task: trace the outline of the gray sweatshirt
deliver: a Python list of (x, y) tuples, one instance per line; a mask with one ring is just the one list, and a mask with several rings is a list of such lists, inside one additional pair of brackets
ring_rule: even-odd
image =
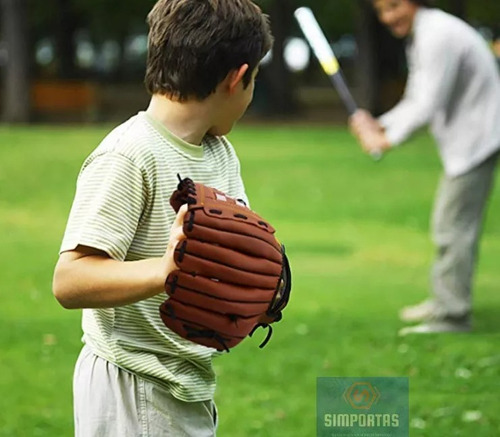
[(430, 124), (432, 132), (436, 140), (445, 171), (449, 176), (456, 176), (467, 172), (500, 148), (500, 75), (492, 52), (480, 34), (463, 21), (438, 9), (420, 8), (415, 16), (413, 32), (408, 42), (407, 51), (409, 74), (404, 96), (396, 106), (379, 118), (392, 145), (398, 145), (408, 138), (413, 132), (425, 125)]

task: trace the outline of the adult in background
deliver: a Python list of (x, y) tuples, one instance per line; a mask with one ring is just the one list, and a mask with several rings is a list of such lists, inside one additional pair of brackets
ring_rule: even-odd
[(484, 210), (491, 190), (500, 147), (500, 78), (495, 59), (485, 40), (470, 26), (456, 17), (437, 9), (431, 8), (429, 2), (424, 0), (372, 0), (378, 18), (396, 38), (406, 38), (409, 75), (403, 98), (395, 107), (377, 119), (365, 110), (360, 110), (350, 118), (350, 127), (366, 152), (386, 151), (401, 144), (420, 128), (429, 124), (436, 141), (444, 169), (436, 196), (432, 220), (433, 234), (437, 252), (432, 272), (432, 297), (417, 305), (403, 308), (399, 315), (404, 322), (419, 324), (403, 328), (399, 334), (470, 331), (471, 327), (471, 287)]

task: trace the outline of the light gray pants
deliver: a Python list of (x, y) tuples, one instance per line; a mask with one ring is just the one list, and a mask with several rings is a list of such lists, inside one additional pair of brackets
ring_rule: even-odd
[(495, 170), (499, 155), (498, 152), (467, 173), (456, 177), (449, 177), (445, 175), (441, 179), (436, 198), (432, 220), (433, 234), (433, 239), (437, 249), (437, 253), (432, 272), (432, 285), (437, 318), (454, 318), (468, 320), (471, 312), (471, 291), (473, 276), (484, 213), (489, 195), (493, 184)]
[(217, 420), (215, 404), (211, 401), (186, 403), (176, 399), (163, 387), (138, 377), (93, 354), (88, 346), (84, 346), (76, 364), (73, 384), (75, 424), (75, 437), (210, 437), (215, 435)]

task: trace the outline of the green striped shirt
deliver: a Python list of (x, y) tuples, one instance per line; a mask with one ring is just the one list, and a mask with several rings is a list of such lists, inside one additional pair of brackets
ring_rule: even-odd
[[(234, 197), (247, 200), (240, 174), (239, 162), (232, 146), (224, 137), (205, 136), (201, 146), (188, 144), (168, 131), (161, 123), (141, 112), (110, 133), (85, 161), (78, 177), (76, 192), (60, 252), (76, 249), (79, 244), (105, 251), (112, 259), (130, 261), (162, 256), (166, 250), (170, 230), (175, 214), (169, 203), (170, 196), (178, 184), (177, 174), (214, 187)], [(178, 336), (163, 325), (159, 313), (159, 307), (167, 295), (162, 294), (127, 306), (105, 309), (84, 309), (82, 322), (84, 342), (99, 356), (143, 378), (155, 381), (166, 386), (174, 396), (183, 401), (199, 401), (213, 399), (215, 379), (211, 361), (216, 350), (197, 345)]]

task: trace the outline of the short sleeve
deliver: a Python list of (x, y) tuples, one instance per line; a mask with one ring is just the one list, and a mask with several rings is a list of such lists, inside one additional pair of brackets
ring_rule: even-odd
[(67, 225), (61, 248), (61, 252), (75, 249), (79, 245), (85, 245), (105, 252), (113, 259), (124, 260), (135, 234), (145, 205), (146, 191), (141, 169), (127, 157), (115, 152), (106, 152), (85, 163), (78, 178), (76, 192)]

